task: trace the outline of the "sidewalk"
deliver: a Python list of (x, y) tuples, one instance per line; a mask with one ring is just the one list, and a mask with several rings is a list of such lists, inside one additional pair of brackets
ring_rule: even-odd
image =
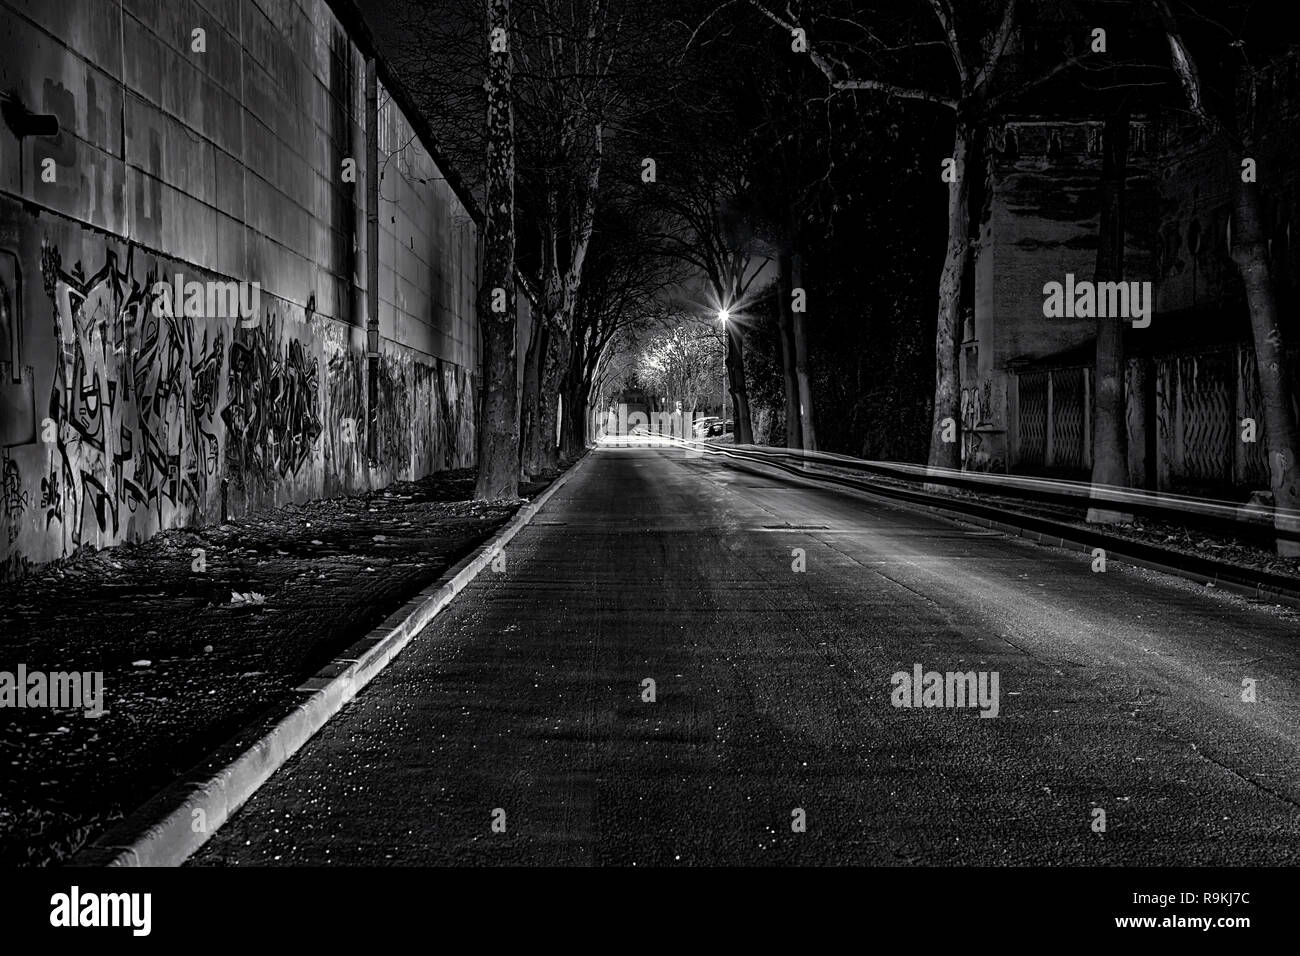
[[(89, 718), (79, 709), (0, 709), (0, 866), (58, 863), (173, 780), (491, 535), (514, 514), (520, 504), (472, 502), (473, 475), (465, 470), (397, 484), (363, 496), (325, 499), (255, 514), (225, 525), (165, 532), (145, 542), (78, 555), (0, 590), (0, 672), (103, 672), (103, 716)], [(521, 486), (521, 494), (534, 498), (546, 484)]]

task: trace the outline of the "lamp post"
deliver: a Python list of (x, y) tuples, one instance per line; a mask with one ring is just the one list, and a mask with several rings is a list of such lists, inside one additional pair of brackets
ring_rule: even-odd
[(728, 386), (726, 360), (729, 349), (729, 342), (727, 336), (727, 322), (729, 318), (729, 310), (725, 308), (718, 311), (718, 317), (721, 324), (723, 340), (723, 378), (722, 401), (722, 433), (725, 437), (726, 402), (727, 384)]

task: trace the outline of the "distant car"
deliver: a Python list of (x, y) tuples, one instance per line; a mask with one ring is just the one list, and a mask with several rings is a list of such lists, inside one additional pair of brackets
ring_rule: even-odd
[(703, 437), (709, 433), (709, 429), (713, 424), (721, 421), (720, 417), (712, 416), (706, 416), (695, 421), (692, 425), (692, 432), (697, 437)]
[(726, 433), (733, 433), (734, 429), (734, 422), (730, 420), (723, 421), (717, 420), (709, 425), (707, 432), (708, 437), (720, 436)]

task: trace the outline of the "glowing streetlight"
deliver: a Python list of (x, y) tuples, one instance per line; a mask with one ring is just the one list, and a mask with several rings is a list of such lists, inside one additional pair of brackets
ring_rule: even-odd
[(728, 346), (726, 325), (730, 316), (728, 308), (721, 308), (718, 313), (718, 317), (722, 327), (724, 343), (723, 382), (722, 393), (722, 434), (725, 435), (726, 406), (727, 377), (726, 360), (726, 351)]

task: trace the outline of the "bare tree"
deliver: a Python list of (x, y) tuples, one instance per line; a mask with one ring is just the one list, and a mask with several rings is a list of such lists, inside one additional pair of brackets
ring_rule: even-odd
[[(918, 35), (912, 17), (890, 17), (896, 5), (874, 17), (858, 3), (818, 19), (809, 13), (804, 21), (797, 20), (788, 6), (779, 14), (767, 0), (748, 0), (755, 9), (805, 47), (811, 64), (824, 75), (832, 93), (864, 93), (920, 103), (943, 110), (953, 119), (953, 146), (945, 164), (949, 167), (946, 253), (939, 278), (935, 354), (934, 404), (928, 461), (932, 467), (957, 468), (960, 464), (960, 444), (953, 439), (960, 420), (959, 358), (962, 332), (961, 313), (962, 295), (973, 238), (971, 232), (973, 184), (984, 179), (986, 162), (985, 145), (989, 124), (1018, 98), (1075, 64), (1078, 59), (1064, 56), (1029, 80), (1011, 79), (1004, 62), (1017, 26), (1018, 0), (991, 0), (958, 8), (951, 0), (915, 0), (927, 12), (932, 28)], [(825, 24), (825, 36), (818, 36), (819, 24)]]
[(565, 380), (560, 455), (569, 460), (581, 452), (598, 365), (623, 330), (656, 323), (666, 297), (681, 278), (679, 265), (665, 254), (653, 237), (653, 224), (646, 220), (644, 209), (629, 201), (627, 196), (613, 193), (598, 214), (595, 230), (601, 240), (592, 246), (574, 313), (569, 370)]
[(663, 213), (657, 236), (667, 254), (700, 271), (710, 291), (710, 318), (724, 318), (728, 388), (734, 410), (735, 432), (737, 443), (752, 444), (753, 436), (745, 373), (743, 325), (749, 319), (745, 311), (751, 286), (770, 260), (768, 245), (753, 233), (753, 224), (746, 210), (750, 185), (745, 168), (747, 147), (741, 138), (703, 138), (691, 143), (689, 133), (679, 133), (669, 173), (661, 177), (649, 200)]
[(656, 335), (640, 354), (636, 370), (641, 382), (667, 396), (670, 401), (681, 401), (685, 412), (695, 412), (703, 398), (713, 390), (719, 361), (723, 356), (723, 347), (718, 334), (697, 320), (685, 322)]
[[(645, 43), (625, 28), (629, 22), (641, 37), (650, 36), (651, 13), (631, 0), (513, 0), (509, 51), (512, 61), (511, 93), (514, 112), (514, 219), (516, 266), (514, 276), (538, 320), (526, 361), (522, 402), (523, 430), (515, 468), (533, 474), (557, 467), (556, 418), (560, 392), (570, 366), (569, 346), (576, 298), (581, 285), (603, 167), (607, 124), (616, 117), (629, 88), (628, 64)], [(481, 118), (487, 88), (482, 81), (485, 67), (472, 10), (486, 0), (448, 0), (433, 17), (426, 4), (414, 0), (391, 0), (399, 15), (391, 37), (401, 69), (418, 93), (436, 134), (453, 161), (472, 170), (488, 146)], [(474, 176), (471, 185), (484, 194), (492, 187), (483, 176)]]
[(1276, 294), (1270, 265), (1257, 166), (1253, 160), (1256, 142), (1255, 72), (1246, 56), (1245, 43), (1237, 36), (1231, 42), (1243, 55), (1237, 74), (1225, 79), (1231, 88), (1217, 93), (1218, 110), (1213, 110), (1198, 58), (1185, 38), (1180, 20), (1167, 0), (1151, 0), (1163, 24), (1173, 70), (1185, 97), (1187, 108), (1206, 132), (1244, 163), (1249, 160), (1254, 173), (1244, 168), (1233, 180), (1231, 255), (1243, 281), (1253, 337), (1265, 422), (1266, 444), (1271, 476), (1278, 555), (1300, 556), (1300, 463), (1300, 436), (1294, 402), (1294, 385), (1286, 360)]
[(813, 393), (808, 358), (808, 308), (825, 301), (815, 290), (805, 288), (804, 267), (810, 233), (832, 234), (837, 200), (834, 178), (837, 157), (857, 135), (861, 113), (829, 97), (821, 98), (821, 108), (811, 110), (809, 100), (816, 100), (808, 71), (765, 64), (765, 69), (753, 75), (753, 100), (758, 120), (750, 139), (758, 228), (776, 252), (778, 295), (776, 315), (778, 346), (785, 396), (786, 447), (817, 450)]
[(560, 397), (573, 361), (570, 354), (574, 316), (593, 230), (603, 169), (607, 123), (617, 117), (626, 92), (618, 74), (627, 53), (625, 27), (631, 0), (530, 0), (529, 40), (521, 57), (520, 109), (528, 114), (530, 163), (536, 181), (527, 195), (540, 249), (531, 295), (540, 312), (544, 331), (531, 346), (526, 371), (524, 469), (530, 473), (556, 470), (559, 464), (559, 446), (556, 440)]

